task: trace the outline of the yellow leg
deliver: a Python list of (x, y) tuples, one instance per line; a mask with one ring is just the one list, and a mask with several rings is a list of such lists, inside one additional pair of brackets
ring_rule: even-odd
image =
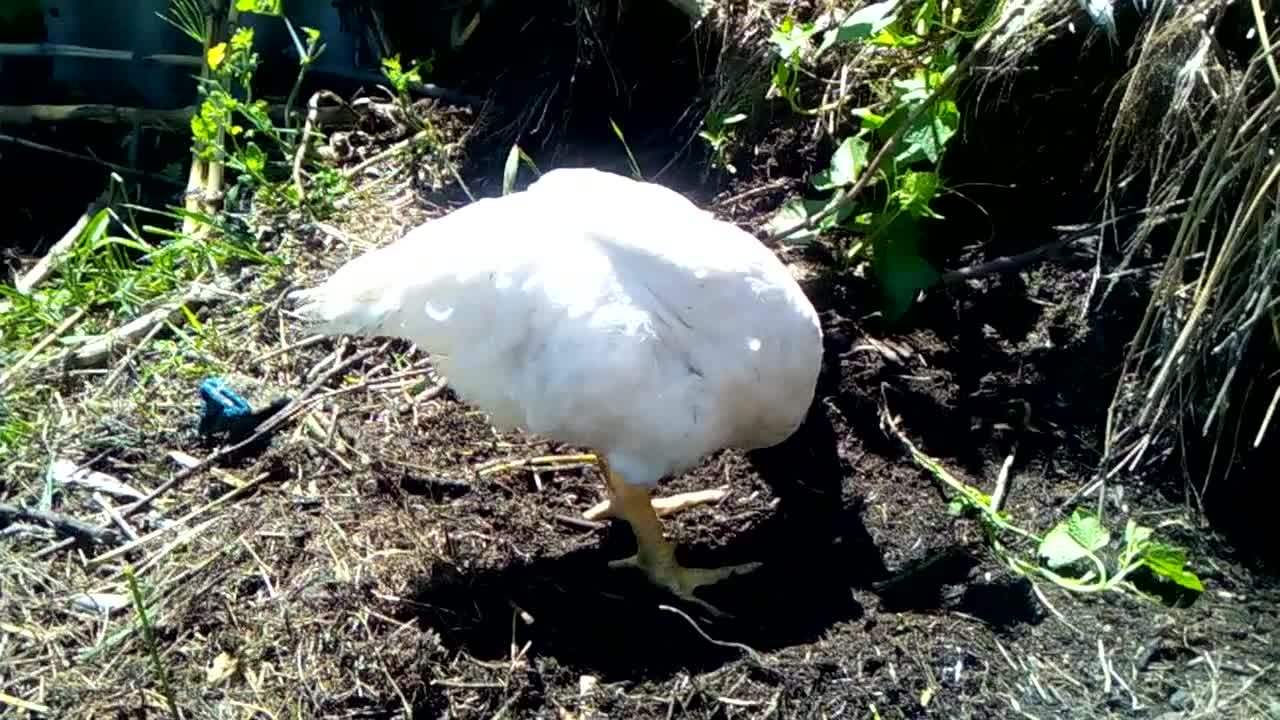
[(692, 593), (699, 587), (716, 583), (731, 576), (752, 571), (760, 567), (760, 562), (714, 568), (687, 568), (679, 565), (674, 556), (675, 546), (664, 538), (658, 517), (648, 490), (628, 484), (601, 461), (601, 465), (606, 474), (611, 494), (611, 513), (629, 524), (637, 540), (637, 552), (630, 557), (611, 562), (610, 566), (616, 568), (637, 568), (643, 571), (650, 581), (681, 598), (698, 604), (717, 616), (724, 613)]

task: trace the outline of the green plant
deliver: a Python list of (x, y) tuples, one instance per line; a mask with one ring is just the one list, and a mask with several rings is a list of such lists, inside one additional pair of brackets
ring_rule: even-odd
[[(846, 13), (839, 21), (799, 23), (788, 15), (770, 36), (777, 54), (769, 96), (784, 99), (792, 110), (803, 115), (829, 117), (844, 135), (831, 157), (828, 168), (810, 179), (819, 199), (795, 198), (780, 208), (769, 224), (776, 233), (804, 224), (806, 228), (789, 236), (792, 243), (810, 243), (829, 233), (836, 235), (836, 253), (842, 264), (869, 262), (883, 290), (886, 316), (892, 320), (905, 313), (920, 291), (938, 281), (939, 273), (924, 257), (922, 243), (925, 220), (942, 219), (930, 204), (945, 191), (941, 170), (943, 151), (959, 129), (960, 115), (950, 80), (957, 69), (958, 44), (968, 35), (966, 14), (978, 13), (979, 26), (988, 24), (996, 11), (981, 13), (947, 0), (925, 0), (912, 6), (899, 0), (885, 0)], [(871, 102), (854, 107), (850, 93), (813, 109), (805, 106), (800, 93), (809, 68), (836, 53), (897, 64), (888, 81), (868, 86)], [(897, 141), (894, 151), (877, 164), (871, 160), (894, 137)]]
[(513, 144), (504, 166), (502, 189), (502, 194), (507, 195), (513, 192), (521, 161), (537, 175), (541, 175), (540, 171), (534, 162), (518, 144)]
[[(258, 192), (267, 199), (297, 205), (301, 200), (296, 190), (287, 182), (291, 163), (302, 140), (290, 114), (307, 71), (325, 50), (318, 30), (304, 26), (300, 37), (290, 20), (282, 14), (279, 0), (236, 0), (237, 11), (280, 17), (291, 35), (298, 55), (299, 69), (285, 105), (285, 125), (278, 128), (272, 120), (268, 102), (254, 98), (253, 81), (260, 59), (254, 48), (254, 32), (252, 27), (236, 27), (228, 41), (210, 45), (206, 54), (209, 76), (200, 80), (201, 105), (191, 121), (193, 152), (198, 159), (222, 163), (237, 174), (235, 185), (227, 192), (233, 200), (246, 192)], [(172, 22), (202, 44), (205, 39), (186, 0), (175, 0)]]
[[(1183, 549), (1155, 539), (1151, 528), (1140, 525), (1132, 518), (1128, 518), (1120, 543), (1114, 543), (1112, 534), (1098, 516), (1079, 507), (1042, 536), (1014, 524), (1009, 513), (996, 507), (992, 497), (952, 476), (941, 464), (921, 451), (898, 430), (893, 420), (886, 417), (886, 424), (918, 464), (952, 492), (949, 509), (955, 515), (966, 514), (977, 519), (983, 529), (988, 546), (1001, 561), (1014, 572), (1030, 578), (1041, 578), (1071, 592), (1086, 594), (1109, 591), (1164, 601), (1167, 596), (1151, 594), (1152, 584), (1138, 581), (1141, 577), (1166, 585), (1170, 583), (1197, 596), (1204, 591), (1201, 581), (1186, 565), (1186, 555)], [(1030, 559), (1012, 546), (1014, 542), (1035, 545), (1035, 560)]]
[(144, 641), (154, 669), (160, 681), (162, 693), (172, 717), (176, 719), (181, 717), (175, 701), (168, 674), (157, 649), (157, 644), (154, 633), (147, 611), (147, 604), (143, 593), (137, 581), (132, 565), (126, 564), (123, 571), (127, 582), (131, 597), (141, 629)]
[(423, 72), (431, 74), (433, 66), (433, 58), (413, 61), (407, 69), (403, 66), (400, 56), (396, 55), (382, 59), (381, 64), (382, 73), (387, 79), (395, 93), (402, 103), (409, 104), (409, 87), (423, 83), (422, 76)]
[(735, 139), (734, 126), (746, 120), (748, 116), (744, 113), (735, 113), (726, 117), (719, 114), (709, 114), (704, 121), (704, 129), (697, 134), (706, 142), (712, 154), (712, 163), (714, 167), (720, 167), (732, 174), (736, 174), (737, 169), (731, 161), (732, 149)]
[(643, 181), (644, 177), (637, 160), (625, 138), (622, 130), (616, 122), (610, 117), (610, 125), (613, 132), (623, 147), (627, 155), (631, 172), (634, 179)]

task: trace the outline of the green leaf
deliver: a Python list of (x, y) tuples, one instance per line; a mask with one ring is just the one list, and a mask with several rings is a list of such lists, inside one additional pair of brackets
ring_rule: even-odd
[(239, 12), (276, 16), (282, 15), (282, 0), (236, 0), (236, 7)]
[(260, 175), (264, 172), (266, 163), (266, 154), (255, 142), (248, 142), (241, 152), (241, 158), (249, 172), (255, 176)]
[(874, 130), (879, 128), (885, 124), (887, 118), (872, 111), (868, 108), (858, 108), (851, 111), (851, 114), (861, 119), (861, 128), (868, 129)]
[(110, 209), (105, 207), (97, 211), (82, 230), (76, 241), (87, 249), (97, 250), (109, 226), (110, 216)]
[(725, 118), (721, 121), (721, 125), (727, 126), (739, 123), (747, 119), (748, 115), (744, 113), (737, 113)]
[(1204, 588), (1198, 577), (1192, 572), (1185, 568), (1185, 552), (1179, 548), (1157, 543), (1153, 543), (1146, 548), (1141, 562), (1154, 573), (1170, 580), (1185, 588), (1199, 592), (1203, 592)]
[(791, 16), (787, 16), (771, 34), (770, 41), (783, 59), (789, 61), (800, 57), (804, 48), (806, 47), (817, 30), (813, 23), (796, 23)]
[(936, 197), (939, 184), (938, 174), (931, 172), (907, 171), (898, 179), (898, 187), (894, 190), (893, 195), (903, 210), (915, 216), (920, 216), (940, 219), (942, 218), (929, 207), (929, 202)]
[(1058, 569), (1090, 556), (1105, 547), (1110, 541), (1110, 533), (1095, 515), (1078, 507), (1069, 518), (1059, 523), (1044, 536), (1038, 551), (1040, 556), (1051, 569)]
[(812, 181), (815, 188), (819, 190), (828, 190), (854, 184), (868, 164), (869, 145), (865, 140), (855, 137), (849, 137), (844, 140), (831, 157), (829, 169), (816, 175)]
[(818, 51), (819, 54), (836, 45), (867, 39), (879, 33), (891, 24), (896, 19), (897, 0), (884, 0), (886, 1), (871, 4), (859, 9), (846, 18), (838, 27), (826, 31)]
[(1152, 534), (1152, 529), (1144, 526), (1139, 526), (1131, 517), (1126, 524), (1124, 539), (1126, 546), (1137, 549), (1146, 544), (1149, 540)]
[(938, 162), (947, 143), (956, 133), (959, 125), (959, 112), (954, 102), (950, 100), (940, 100), (931, 109), (921, 114), (913, 125), (903, 134), (902, 147), (895, 159), (899, 164), (906, 164), (920, 160), (927, 160), (934, 165)]
[(1067, 522), (1067, 529), (1072, 539), (1090, 552), (1096, 552), (1106, 546), (1110, 541), (1110, 533), (1096, 515), (1082, 509), (1076, 508)]
[(300, 26), (307, 39), (309, 44), (313, 45), (319, 40), (321, 32), (315, 28), (307, 26)]
[[(821, 211), (824, 205), (822, 202), (799, 198), (795, 198), (783, 204), (766, 225), (774, 233), (785, 231), (805, 221), (811, 216)], [(797, 231), (782, 240), (786, 243), (800, 245), (808, 244), (815, 240), (819, 233), (819, 229), (814, 228)]]
[(1056, 570), (1074, 563), (1087, 557), (1089, 553), (1071, 536), (1069, 529), (1069, 521), (1063, 521), (1046, 533), (1038, 549), (1038, 554), (1049, 568)]
[(933, 285), (940, 276), (936, 269), (923, 258), (919, 251), (920, 234), (917, 220), (907, 213), (897, 213), (890, 219), (882, 222), (877, 229), (873, 242), (873, 269), (881, 285), (885, 306), (885, 317), (890, 322), (896, 321), (906, 313), (920, 291)]
[(896, 26), (892, 24), (880, 32), (876, 33), (872, 39), (873, 43), (884, 47), (895, 48), (911, 48), (917, 46), (922, 42), (922, 38), (913, 34), (900, 31)]
[(508, 195), (513, 191), (518, 172), (521, 149), (518, 144), (513, 144), (506, 160), (504, 167), (502, 190), (503, 196)]

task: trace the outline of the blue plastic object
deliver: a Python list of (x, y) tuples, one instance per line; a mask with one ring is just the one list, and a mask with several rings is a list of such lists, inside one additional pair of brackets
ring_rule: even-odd
[(204, 403), (204, 411), (200, 421), (198, 431), (203, 435), (226, 433), (234, 433), (253, 417), (253, 411), (250, 405), (230, 388), (220, 379), (211, 377), (203, 381), (199, 388), (200, 395)]

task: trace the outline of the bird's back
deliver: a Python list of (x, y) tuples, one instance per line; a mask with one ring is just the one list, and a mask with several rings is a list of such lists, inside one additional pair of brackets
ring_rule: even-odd
[(459, 396), (489, 413), (496, 426), (515, 427), (604, 453), (625, 478), (643, 485), (684, 469), (721, 446), (758, 447), (780, 443), (799, 425), (811, 401), (821, 358), (821, 331), (813, 308), (783, 264), (750, 234), (710, 215), (669, 189), (594, 170), (568, 169), (549, 172), (523, 192), (475, 203), (416, 229), (361, 271), (381, 278), (365, 283), (385, 290), (346, 296), (368, 310), (347, 314), (378, 318), (376, 333), (406, 336), (430, 354)]

